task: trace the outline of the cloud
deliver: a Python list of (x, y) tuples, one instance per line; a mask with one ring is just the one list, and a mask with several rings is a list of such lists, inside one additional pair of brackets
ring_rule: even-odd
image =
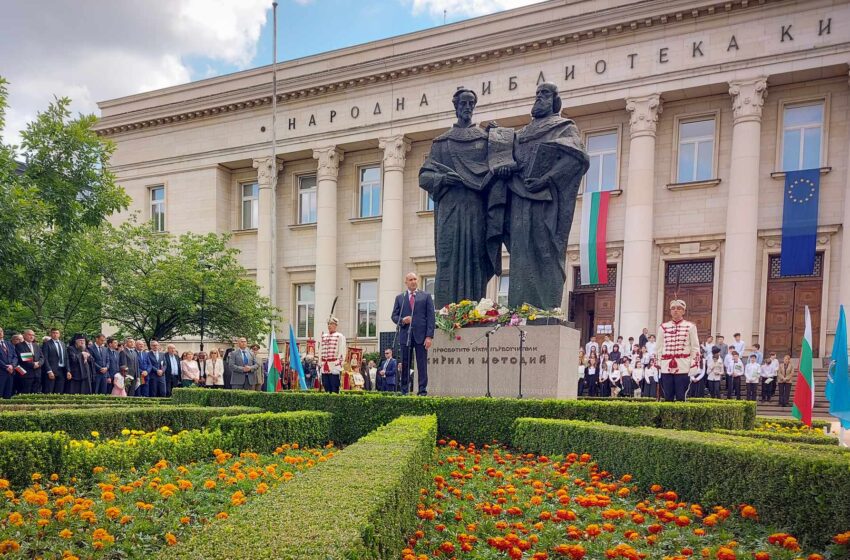
[(442, 17), (445, 9), (450, 20), (456, 20), (462, 17), (478, 16), (537, 3), (543, 0), (404, 0), (412, 4), (413, 15), (419, 15), (426, 12), (435, 17)]
[[(86, 113), (97, 112), (96, 102), (187, 82), (198, 74), (205, 78), (215, 65), (221, 63), (237, 68), (246, 68), (255, 56), (261, 29), (270, 15), (270, 2), (266, 0), (148, 0), (144, 3), (108, 1), (94, 3), (75, 0), (53, 0), (47, 5), (35, 2), (12, 2), (4, 4), (0, 27), (0, 74), (9, 81), (10, 94), (6, 128), (1, 135), (5, 143), (19, 143), (19, 131), (56, 96), (72, 98), (72, 111)], [(203, 60), (198, 72), (189, 59)]]

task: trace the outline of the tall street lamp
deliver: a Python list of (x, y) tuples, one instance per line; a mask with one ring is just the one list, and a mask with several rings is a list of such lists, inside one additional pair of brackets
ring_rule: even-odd
[(201, 285), (200, 306), (200, 352), (204, 352), (204, 341), (206, 317), (205, 316), (205, 286), (206, 272), (212, 269), (212, 265), (205, 260), (201, 260), (198, 265), (203, 269)]

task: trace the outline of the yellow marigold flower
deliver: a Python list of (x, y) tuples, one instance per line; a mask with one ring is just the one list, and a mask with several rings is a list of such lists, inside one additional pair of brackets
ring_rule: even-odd
[(31, 476), (31, 480), (34, 482), (41, 480), (42, 476), (40, 473), (33, 473)]
[(79, 557), (74, 555), (69, 552), (71, 551), (65, 551), (63, 554), (63, 560), (79, 560)]
[(121, 435), (124, 436), (128, 436), (132, 433), (131, 432), (130, 430), (125, 428), (121, 430)]
[(99, 438), (100, 436), (99, 432), (97, 431), (92, 431), (91, 434), (92, 437), (95, 438)]
[(177, 540), (176, 536), (169, 532), (170, 533), (166, 533), (165, 538), (167, 545), (172, 546), (176, 544)]
[(66, 528), (59, 532), (59, 537), (65, 539), (69, 539), (73, 536), (73, 532)]
[(8, 480), (4, 479), (0, 479), (0, 490), (5, 490), (9, 488), (10, 487), (10, 483)]
[(20, 549), (20, 544), (13, 540), (7, 539), (0, 542), (0, 554), (6, 554), (12, 552), (16, 552)]

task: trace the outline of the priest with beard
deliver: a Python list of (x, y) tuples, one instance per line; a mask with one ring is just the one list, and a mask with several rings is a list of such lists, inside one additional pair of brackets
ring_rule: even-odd
[(434, 202), (435, 250), (437, 265), (434, 297), (437, 308), (465, 299), (478, 300), (484, 297), (489, 279), (500, 270), (500, 255), (498, 262), (487, 254), (487, 202), (488, 188), (493, 176), (488, 166), (488, 133), (471, 122), (478, 95), (467, 89), (457, 89), (452, 98), (458, 120), (450, 130), (434, 139), (429, 155), (419, 172), (420, 187), (429, 193)]
[[(565, 263), (567, 242), (572, 222), (579, 185), (589, 166), (589, 159), (582, 142), (580, 133), (573, 120), (560, 117), (561, 102), (556, 85), (542, 82), (537, 88), (531, 123), (518, 131), (513, 139), (513, 155), (515, 163), (498, 167), (494, 171), (497, 176), (505, 179), (507, 184), (504, 226), (504, 241), (510, 254), (510, 279), (508, 299), (511, 307), (527, 304), (548, 310), (561, 307), (566, 274)], [(502, 132), (510, 135), (510, 129), (500, 128)]]

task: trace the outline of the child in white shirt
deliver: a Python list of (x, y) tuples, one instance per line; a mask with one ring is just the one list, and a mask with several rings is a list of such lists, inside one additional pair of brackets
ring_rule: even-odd
[(756, 355), (751, 355), (748, 363), (745, 368), (746, 390), (746, 400), (756, 401), (757, 391), (760, 378), (761, 369), (756, 359)]

